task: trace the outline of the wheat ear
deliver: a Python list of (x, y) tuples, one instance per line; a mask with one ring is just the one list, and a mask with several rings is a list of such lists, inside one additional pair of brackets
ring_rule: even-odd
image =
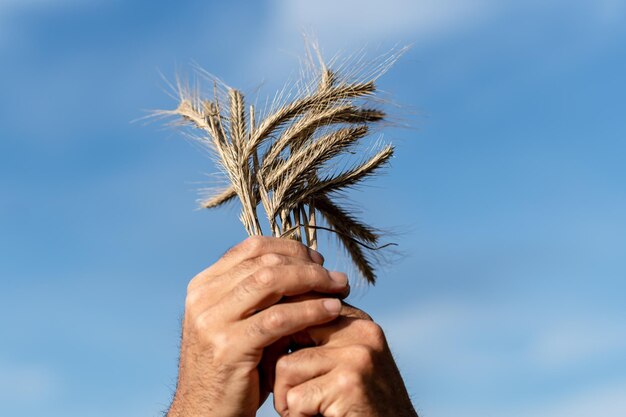
[[(380, 232), (358, 219), (335, 201), (336, 194), (356, 185), (376, 173), (389, 162), (395, 149), (388, 144), (371, 156), (347, 169), (337, 171), (337, 159), (349, 154), (370, 131), (370, 126), (383, 120), (386, 113), (367, 105), (368, 99), (376, 93), (375, 79), (387, 69), (397, 57), (388, 58), (372, 71), (364, 71), (371, 79), (353, 81), (324, 65), (318, 50), (321, 67), (316, 87), (307, 86), (295, 100), (283, 103), (274, 111), (259, 119), (253, 105), (246, 111), (244, 95), (238, 90), (226, 87), (222, 83), (214, 82), (214, 98), (209, 100), (179, 86), (180, 103), (176, 109), (162, 114), (175, 114), (204, 133), (198, 139), (209, 144), (229, 181), (229, 185), (201, 203), (207, 208), (217, 207), (237, 197), (241, 203), (240, 218), (249, 235), (263, 234), (257, 211), (260, 205), (267, 215), (270, 234), (302, 241), (312, 248), (318, 248), (317, 230), (326, 230), (334, 233), (363, 277), (372, 284), (376, 279), (373, 263), (368, 258), (367, 251), (379, 249)], [(316, 213), (320, 214), (326, 226), (319, 224)]]

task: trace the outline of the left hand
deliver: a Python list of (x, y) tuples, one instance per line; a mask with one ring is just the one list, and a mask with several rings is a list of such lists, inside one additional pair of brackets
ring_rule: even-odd
[(303, 417), (322, 415), (326, 417), (380, 417), (384, 416), (417, 417), (398, 369), (394, 361), (381, 328), (366, 313), (344, 303), (340, 317), (331, 323), (313, 327), (294, 335), (294, 340), (300, 345), (310, 346), (282, 356), (276, 363), (274, 390), (275, 409), (283, 417)]

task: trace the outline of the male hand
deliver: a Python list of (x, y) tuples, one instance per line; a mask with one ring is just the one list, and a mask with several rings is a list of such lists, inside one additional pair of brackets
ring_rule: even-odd
[(322, 415), (326, 417), (381, 417), (385, 416), (404, 417), (417, 417), (398, 369), (392, 357), (382, 329), (365, 313), (345, 303), (340, 317), (333, 322), (308, 329), (295, 335), (294, 339), (301, 345), (308, 346), (280, 358), (276, 365), (274, 392), (275, 409), (283, 417), (303, 417)]
[[(341, 306), (337, 298), (347, 295), (348, 287), (346, 274), (330, 272), (322, 267), (323, 257), (300, 243), (290, 240), (265, 237), (251, 237), (229, 251), (213, 265), (198, 275), (189, 283), (184, 317), (177, 388), (168, 417), (231, 416), (253, 416), (268, 394), (260, 390), (258, 366), (265, 348), (277, 341), (308, 327), (331, 321), (338, 316)], [(284, 298), (312, 292), (324, 294), (312, 299), (278, 302)]]

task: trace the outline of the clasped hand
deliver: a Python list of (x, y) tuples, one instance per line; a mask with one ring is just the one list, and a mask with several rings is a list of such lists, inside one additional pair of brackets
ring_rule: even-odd
[(276, 409), (282, 417), (323, 415), (327, 417), (360, 416), (416, 416), (382, 331), (364, 312), (340, 302), (350, 293), (346, 274), (325, 270), (320, 254), (295, 241), (266, 237), (251, 237), (230, 250), (214, 264), (193, 278), (188, 286), (183, 325), (177, 388), (167, 417), (234, 416), (253, 416), (272, 390)]

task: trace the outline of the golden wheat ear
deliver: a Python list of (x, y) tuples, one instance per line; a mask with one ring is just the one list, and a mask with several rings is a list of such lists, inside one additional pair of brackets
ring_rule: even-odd
[(233, 200), (237, 195), (233, 187), (229, 187), (224, 190), (203, 200), (200, 205), (204, 208), (214, 208), (222, 205), (228, 202)]
[[(254, 106), (246, 107), (244, 94), (227, 86), (217, 79), (213, 79), (214, 90), (212, 100), (200, 96), (199, 89), (183, 88), (178, 81), (179, 104), (176, 110), (160, 112), (161, 115), (175, 115), (201, 132), (197, 139), (208, 145), (229, 183), (226, 187), (212, 194), (200, 204), (206, 208), (218, 207), (238, 197), (241, 204), (240, 219), (250, 235), (263, 233), (257, 212), (261, 206), (266, 215), (270, 234), (301, 241), (314, 249), (318, 246), (317, 231), (327, 231), (335, 236), (367, 283), (376, 283), (376, 273), (371, 258), (372, 252), (387, 245), (379, 245), (381, 233), (355, 216), (351, 211), (339, 205), (335, 198), (347, 189), (359, 184), (388, 164), (394, 152), (393, 146), (387, 144), (369, 156), (357, 147), (370, 135), (373, 127), (385, 119), (385, 113), (371, 105), (376, 94), (375, 80), (390, 67), (404, 50), (389, 55), (372, 68), (353, 68), (345, 64), (342, 71), (326, 66), (316, 48), (320, 66), (315, 79), (298, 83), (301, 88), (295, 99), (274, 105), (268, 110), (257, 112)], [(350, 161), (365, 154), (357, 164)]]

